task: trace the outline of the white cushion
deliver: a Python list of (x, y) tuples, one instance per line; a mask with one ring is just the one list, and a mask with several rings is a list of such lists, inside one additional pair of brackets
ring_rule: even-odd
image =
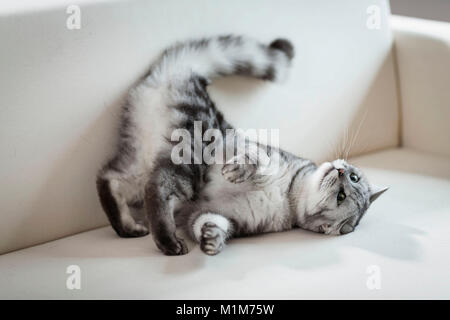
[[(0, 298), (142, 298), (161, 299), (168, 298), (193, 299), (197, 298), (214, 299), (280, 299), (321, 298), (344, 299), (448, 298), (450, 294), (450, 197), (450, 162), (448, 158), (432, 156), (406, 149), (393, 149), (354, 159), (379, 184), (390, 186), (389, 190), (375, 202), (355, 232), (344, 236), (327, 236), (300, 230), (232, 240), (222, 253), (216, 256), (206, 256), (195, 246), (186, 256), (168, 257), (159, 252), (150, 237), (135, 239), (119, 239), (110, 227), (94, 230), (45, 244), (0, 256)], [(81, 290), (66, 290), (66, 267), (77, 264), (81, 269)], [(370, 290), (367, 285), (378, 270), (381, 288)]]

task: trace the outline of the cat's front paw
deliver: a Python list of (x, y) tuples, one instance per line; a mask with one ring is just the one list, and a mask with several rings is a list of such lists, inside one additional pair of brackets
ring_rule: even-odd
[(241, 183), (249, 179), (256, 171), (256, 165), (248, 164), (230, 163), (226, 163), (222, 168), (222, 174), (226, 180), (232, 183)]
[(226, 237), (226, 233), (221, 229), (214, 223), (210, 222), (206, 222), (202, 227), (201, 232), (200, 247), (203, 252), (208, 255), (215, 255), (221, 252), (225, 244)]

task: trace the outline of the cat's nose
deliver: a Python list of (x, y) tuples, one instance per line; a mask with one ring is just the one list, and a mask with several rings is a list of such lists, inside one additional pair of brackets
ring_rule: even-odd
[(338, 170), (339, 177), (343, 176), (344, 172), (345, 172), (343, 168), (336, 169)]

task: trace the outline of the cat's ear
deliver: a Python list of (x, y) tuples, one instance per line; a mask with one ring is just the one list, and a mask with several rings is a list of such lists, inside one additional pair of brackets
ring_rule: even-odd
[(388, 190), (388, 187), (381, 187), (373, 185), (371, 187), (370, 203), (371, 203), (377, 199), (381, 194)]

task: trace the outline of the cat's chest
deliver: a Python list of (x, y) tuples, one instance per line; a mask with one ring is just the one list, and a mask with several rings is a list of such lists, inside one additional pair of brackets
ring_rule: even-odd
[[(250, 181), (246, 181), (238, 183), (233, 183), (226, 180), (222, 174), (222, 165), (211, 165), (208, 171), (206, 180), (208, 181), (201, 192), (201, 194), (204, 198), (211, 199), (231, 198), (236, 197), (242, 196), (249, 193), (252, 193), (256, 190), (254, 186)], [(269, 198), (276, 197), (276, 193), (272, 191), (268, 193)]]
[(256, 233), (263, 232), (280, 231), (288, 229), (290, 225), (289, 218), (289, 206), (286, 194), (281, 186), (276, 183), (273, 183), (262, 188), (256, 187), (250, 182), (237, 183), (237, 184), (226, 181), (222, 175), (220, 170), (212, 171), (209, 176), (210, 180), (206, 186), (202, 193), (205, 197), (209, 199), (225, 214), (246, 227), (245, 233)]

